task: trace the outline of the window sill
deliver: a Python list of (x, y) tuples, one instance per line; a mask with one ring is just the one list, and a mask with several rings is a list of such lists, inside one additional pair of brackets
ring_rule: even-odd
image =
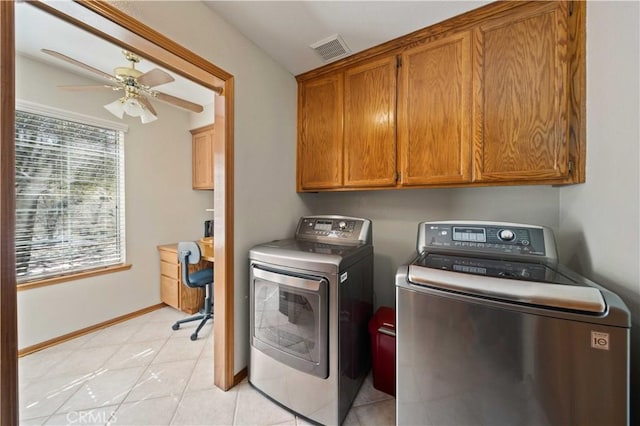
[(133, 266), (130, 264), (120, 264), (118, 265), (110, 266), (102, 268), (66, 275), (35, 281), (23, 283), (17, 285), (17, 291), (22, 291), (46, 286), (53, 285), (75, 280), (88, 278), (101, 275), (128, 270)]

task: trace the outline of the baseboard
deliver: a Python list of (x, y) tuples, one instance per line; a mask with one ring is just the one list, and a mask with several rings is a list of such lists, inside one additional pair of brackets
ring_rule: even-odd
[(127, 314), (72, 332), (31, 346), (18, 350), (18, 357), (20, 357), (54, 346), (67, 341), (112, 325), (132, 319), (167, 306), (165, 303), (160, 303), (155, 305)]
[(233, 386), (235, 386), (239, 384), (248, 376), (248, 372), (247, 367), (245, 367), (234, 376), (234, 382)]

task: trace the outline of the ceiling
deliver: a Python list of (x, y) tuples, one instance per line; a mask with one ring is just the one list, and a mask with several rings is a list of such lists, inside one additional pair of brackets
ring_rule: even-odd
[[(341, 36), (352, 54), (489, 3), (488, 1), (220, 1), (202, 0), (204, 4), (215, 12), (294, 75), (320, 67), (326, 64), (310, 45), (337, 34)], [(16, 52), (34, 59), (94, 79), (101, 83), (106, 82), (92, 73), (41, 52), (43, 48), (56, 51), (110, 74), (114, 68), (129, 65), (122, 53), (122, 48), (67, 23), (24, 2), (16, 2)], [(143, 58), (136, 68), (145, 72), (157, 67), (164, 70), (174, 77), (176, 81), (156, 87), (161, 91), (203, 105), (212, 104), (213, 92)]]
[(221, 1), (203, 0), (204, 3), (294, 75), (297, 75), (322, 66), (327, 63), (309, 46), (336, 34), (341, 36), (352, 54), (377, 45), (489, 3), (489, 1), (309, 1)]

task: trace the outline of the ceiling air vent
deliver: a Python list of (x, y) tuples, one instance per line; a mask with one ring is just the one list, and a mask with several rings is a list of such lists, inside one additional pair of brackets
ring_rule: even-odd
[(310, 45), (310, 47), (318, 53), (322, 58), (325, 62), (342, 57), (351, 52), (350, 50), (346, 45), (344, 41), (340, 35), (337, 34)]

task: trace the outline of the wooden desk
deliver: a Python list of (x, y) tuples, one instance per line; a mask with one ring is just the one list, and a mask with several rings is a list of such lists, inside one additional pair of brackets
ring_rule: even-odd
[[(204, 306), (205, 289), (191, 288), (183, 284), (181, 277), (181, 266), (178, 259), (177, 244), (157, 245), (160, 257), (160, 283), (161, 301), (166, 304), (187, 313), (192, 314), (196, 313)], [(190, 273), (206, 268), (210, 268), (214, 260), (214, 256), (201, 256), (201, 261), (197, 264), (188, 266)], [(202, 252), (204, 252), (202, 243), (199, 242)]]
[(207, 237), (199, 239), (198, 243), (201, 250), (201, 257), (206, 260), (213, 263), (214, 262), (213, 245), (213, 241), (214, 243), (213, 237)]

